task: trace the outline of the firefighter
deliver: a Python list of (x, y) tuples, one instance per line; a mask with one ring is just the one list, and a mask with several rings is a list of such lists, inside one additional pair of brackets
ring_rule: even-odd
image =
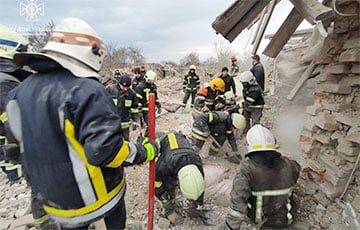
[(161, 113), (161, 105), (158, 99), (157, 91), (157, 87), (155, 83), (156, 77), (157, 79), (157, 74), (152, 70), (148, 70), (150, 71), (147, 71), (144, 77), (145, 81), (135, 88), (136, 95), (138, 98), (140, 103), (140, 107), (142, 115), (142, 126), (148, 126), (148, 110), (149, 96), (150, 92), (155, 94), (156, 105), (158, 114), (159, 113)]
[(249, 71), (246, 71), (241, 74), (239, 79), (243, 86), (243, 95), (244, 101), (242, 102), (243, 114), (246, 119), (246, 126), (244, 130), (244, 135), (248, 131), (250, 127), (260, 123), (260, 118), (261, 120), (263, 108), (265, 103), (263, 95), (263, 91), (257, 82), (253, 74)]
[(194, 118), (199, 114), (201, 113), (215, 110), (214, 102), (216, 97), (225, 90), (225, 82), (220, 78), (215, 78), (211, 80), (209, 85), (205, 87), (201, 87), (197, 92), (194, 102), (194, 107), (192, 111), (193, 112), (193, 116)]
[(121, 119), (111, 98), (96, 78), (106, 55), (106, 48), (96, 32), (85, 21), (75, 18), (66, 18), (55, 27), (46, 45), (37, 53), (24, 53), (15, 55), (14, 62), (21, 66), (26, 65), (38, 72), (28, 77), (21, 85), (9, 93), (9, 101), (6, 108), (11, 129), (20, 144), (23, 155), (23, 163), (31, 182), (31, 188), (38, 192), (37, 196), (44, 204), (44, 209), (51, 218), (59, 223), (63, 229), (69, 229), (78, 228), (87, 229), (90, 223), (104, 217), (105, 224), (108, 229), (124, 229), (126, 225), (126, 212), (124, 200), (125, 188), (124, 165), (140, 164), (155, 157), (160, 146), (155, 142), (131, 143), (123, 139), (121, 132)]
[(251, 57), (252, 61), (252, 67), (250, 70), (253, 74), (255, 76), (256, 80), (260, 86), (263, 92), (265, 88), (265, 83), (264, 68), (261, 62), (260, 63), (260, 59), (259, 55), (254, 55)]
[(226, 112), (218, 111), (209, 112), (200, 114), (194, 120), (191, 134), (192, 138), (192, 145), (195, 151), (199, 152), (209, 135), (212, 139), (212, 143), (209, 151), (209, 155), (212, 156), (217, 155), (226, 140), (228, 140), (232, 150), (233, 151), (229, 153), (225, 153), (225, 158), (229, 161), (233, 163), (239, 164), (241, 159), (241, 158), (233, 131), (236, 129), (242, 130), (245, 126), (245, 119), (241, 114), (235, 113), (230, 114)]
[(234, 79), (236, 77), (239, 71), (239, 67), (237, 63), (237, 57), (234, 55), (233, 54), (230, 58), (231, 60), (231, 64), (232, 62), (230, 74)]
[(188, 100), (191, 95), (191, 108), (192, 108), (194, 104), (194, 100), (196, 95), (197, 90), (200, 88), (200, 79), (198, 75), (195, 73), (196, 69), (195, 65), (191, 65), (189, 69), (189, 71), (187, 75), (185, 75), (183, 85), (183, 89), (185, 94), (183, 100), (181, 107), (185, 108)]
[(236, 96), (236, 89), (235, 82), (233, 78), (233, 77), (228, 74), (228, 69), (227, 67), (223, 67), (222, 69), (222, 73), (220, 77), (224, 82), (225, 83), (225, 87), (224, 92), (232, 91)]
[(234, 179), (231, 194), (231, 204), (225, 222), (220, 226), (219, 230), (227, 230), (248, 229), (252, 226), (256, 225), (265, 227), (287, 229), (288, 225), (292, 223), (294, 211), (292, 201), (292, 192), (299, 176), (300, 166), (296, 161), (288, 159), (276, 151), (275, 146), (275, 138), (269, 130), (261, 125), (257, 124), (250, 129), (246, 137), (248, 148), (247, 159), (242, 162)]
[[(139, 104), (140, 104), (138, 99), (134, 90), (130, 88), (131, 86), (131, 79), (128, 75), (124, 75), (120, 77), (119, 78), (118, 88), (119, 87), (117, 98), (117, 106), (118, 112), (121, 118), (121, 126), (122, 134), (125, 140), (129, 141), (130, 139), (130, 130), (129, 132), (131, 122), (134, 122), (136, 124), (137, 120), (138, 122)], [(137, 128), (136, 127), (135, 124), (133, 127)]]
[(160, 139), (160, 155), (157, 159), (156, 164), (156, 172), (155, 193), (157, 198), (161, 203), (161, 215), (169, 219), (172, 225), (178, 225), (183, 223), (184, 219), (183, 217), (176, 207), (175, 198), (177, 185), (179, 186), (182, 196), (190, 201), (190, 207), (188, 210), (188, 216), (192, 218), (200, 218), (205, 225), (210, 225), (213, 223), (213, 219), (211, 215), (211, 211), (203, 208), (204, 198), (204, 189), (205, 187), (203, 165), (200, 156), (196, 154), (186, 136), (179, 132), (171, 132), (167, 133), (157, 133), (157, 135)]
[(216, 111), (225, 111), (231, 114), (232, 113), (239, 113), (239, 109), (241, 108), (241, 105), (237, 103), (234, 94), (233, 95), (232, 91), (227, 91), (222, 95), (218, 95), (214, 102)]
[(135, 91), (135, 89), (140, 83), (144, 82), (144, 74), (143, 76), (140, 70), (140, 68), (135, 68), (134, 71), (134, 76), (132, 80), (132, 89), (134, 89)]

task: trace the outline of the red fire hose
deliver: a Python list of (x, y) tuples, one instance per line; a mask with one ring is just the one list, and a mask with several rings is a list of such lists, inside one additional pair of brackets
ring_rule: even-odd
[[(149, 182), (148, 203), (148, 230), (152, 230), (153, 228), (154, 207), (154, 203), (155, 183), (155, 159), (154, 159), (149, 162)], [(155, 138), (155, 97), (154, 93), (150, 93), (149, 98), (149, 102), (148, 109), (149, 107), (148, 117), (149, 127), (148, 125), (149, 136), (149, 140), (154, 142)]]

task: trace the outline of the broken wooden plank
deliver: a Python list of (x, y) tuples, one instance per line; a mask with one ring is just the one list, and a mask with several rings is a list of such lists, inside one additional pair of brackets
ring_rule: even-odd
[(272, 14), (275, 6), (276, 0), (272, 0), (268, 6), (268, 11), (260, 29), (257, 36), (252, 52), (253, 55), (257, 53), (258, 48), (263, 37), (265, 30), (266, 29)]
[(326, 20), (332, 17), (333, 17), (333, 10), (329, 7), (327, 7), (315, 0), (290, 0), (294, 6), (298, 11), (309, 23), (313, 24), (317, 21), (321, 21)]
[(279, 29), (275, 34), (268, 45), (263, 52), (264, 55), (274, 58), (276, 57), (287, 42), (291, 36), (296, 30), (299, 25), (300, 25), (304, 18), (294, 7)]
[(217, 33), (221, 33), (225, 38), (225, 36), (242, 18), (256, 3), (256, 1), (235, 1), (232, 5), (225, 10), (222, 14), (218, 16), (212, 24), (212, 26)]
[(303, 85), (308, 79), (312, 74), (317, 65), (312, 61), (306, 70), (299, 79), (294, 87), (291, 91), (287, 98), (289, 100), (293, 100), (296, 95), (299, 91)]
[(226, 34), (224, 36), (228, 41), (232, 42), (242, 31), (244, 29), (253, 21), (253, 19), (257, 17), (261, 12), (268, 4), (271, 1), (269, 0), (260, 0), (262, 1), (257, 1), (255, 5), (251, 8), (251, 10), (247, 12), (235, 26)]
[[(297, 37), (301, 37), (311, 34), (313, 32), (313, 28), (307, 28), (309, 29), (305, 29), (297, 30), (290, 36), (295, 38)], [(272, 39), (274, 37), (275, 33), (271, 33), (273, 34), (267, 34), (265, 35), (265, 39)]]
[[(251, 44), (254, 44), (258, 36), (258, 34), (262, 24), (263, 24), (263, 20), (266, 13), (268, 7), (265, 7), (262, 12), (260, 18), (257, 28), (253, 36), (253, 40), (252, 40)], [(247, 27), (248, 29), (250, 28), (248, 27)]]

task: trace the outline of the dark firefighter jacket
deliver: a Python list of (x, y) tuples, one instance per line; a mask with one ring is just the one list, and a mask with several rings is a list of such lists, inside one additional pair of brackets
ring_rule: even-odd
[(134, 121), (136, 121), (138, 117), (139, 107), (140, 106), (138, 97), (136, 95), (135, 91), (130, 88), (126, 91), (124, 92), (120, 90), (119, 86), (117, 86), (118, 88), (117, 101), (117, 106), (118, 112), (121, 118), (121, 128), (124, 129), (129, 127), (130, 126), (129, 122), (131, 118)]
[(205, 141), (210, 134), (213, 135), (220, 135), (233, 134), (231, 116), (227, 113), (220, 111), (213, 111), (211, 112), (203, 113), (198, 115), (194, 120), (192, 130), (192, 137), (198, 140)]
[(183, 89), (193, 92), (197, 91), (200, 87), (200, 79), (198, 75), (195, 74), (197, 73), (190, 73), (186, 75), (185, 74), (183, 85)]
[[(231, 192), (231, 207), (226, 219), (227, 224), (233, 229), (238, 229), (242, 221), (249, 217), (252, 222), (259, 223), (265, 221), (264, 226), (284, 227), (292, 222), (292, 212), (290, 198), (292, 190), (299, 176), (300, 166), (296, 161), (290, 160), (286, 157), (281, 156), (281, 154), (274, 151), (259, 151), (248, 154), (249, 159), (241, 162), (239, 170), (235, 176), (233, 183), (233, 188)], [(248, 202), (251, 206), (250, 210), (249, 207)]]
[(235, 96), (236, 94), (236, 89), (235, 82), (232, 76), (228, 75), (225, 78), (222, 74), (219, 78), (221, 78), (225, 83), (225, 88), (224, 92), (226, 92), (232, 90)]
[(263, 96), (263, 92), (260, 86), (256, 83), (253, 84), (248, 87), (243, 89), (243, 98), (244, 96), (243, 108), (246, 110), (250, 109), (263, 108), (264, 104), (265, 104)]
[(146, 82), (143, 82), (135, 88), (136, 96), (138, 97), (140, 105), (139, 103), (139, 105), (142, 111), (148, 111), (149, 94), (152, 93), (154, 93), (157, 107), (161, 106), (160, 105), (160, 103), (158, 99), (157, 91), (157, 87), (155, 84), (151, 84)]
[(121, 121), (113, 101), (104, 88), (98, 81), (90, 78), (78, 78), (54, 62), (48, 61), (44, 65), (51, 69), (30, 76), (18, 87), (9, 93), (10, 102), (6, 105), (11, 129), (22, 147), (23, 155), (23, 164), (29, 176), (32, 187), (39, 191), (45, 202), (44, 209), (52, 218), (65, 225), (74, 226), (91, 222), (111, 211), (124, 196), (125, 190), (125, 179), (122, 165), (127, 163), (131, 164), (144, 162), (146, 158), (146, 152), (137, 146), (122, 139), (120, 125)]
[(195, 153), (186, 137), (181, 133), (175, 132), (177, 133), (167, 133), (165, 137), (161, 137), (161, 144), (160, 155), (156, 162), (156, 180), (155, 184), (156, 190), (156, 196), (160, 199), (165, 193), (169, 194), (172, 199), (175, 198), (175, 190), (177, 183), (177, 174), (179, 170), (183, 167), (187, 165), (193, 164), (197, 166), (201, 173), (204, 175), (201, 157)]
[(206, 112), (210, 111), (215, 110), (214, 105), (215, 98), (216, 98), (218, 94), (217, 91), (215, 91), (211, 90), (210, 86), (206, 87), (201, 87), (197, 92), (194, 102), (194, 110), (197, 112)]
[(133, 77), (132, 82), (132, 89), (134, 89), (134, 91), (139, 84), (140, 86), (140, 83), (145, 82), (144, 79), (144, 75), (141, 74), (137, 79), (137, 77)]
[(264, 75), (264, 69), (263, 65), (259, 62), (254, 65), (253, 66), (250, 70), (253, 74), (255, 77), (257, 82), (260, 86), (263, 91), (264, 91), (264, 86), (265, 82)]

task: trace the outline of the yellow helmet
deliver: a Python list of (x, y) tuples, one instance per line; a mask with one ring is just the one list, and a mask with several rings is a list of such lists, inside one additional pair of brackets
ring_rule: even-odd
[(4, 60), (0, 65), (0, 71), (3, 72), (11, 72), (17, 69), (18, 67), (11, 62), (10, 60), (12, 60), (16, 54), (20, 52), (24, 52), (28, 51), (29, 46), (29, 42), (19, 34), (9, 28), (5, 26), (0, 24), (0, 58), (7, 59), (9, 60)]
[(214, 78), (214, 79), (210, 81), (210, 88), (215, 91), (215, 90), (220, 91), (224, 91), (225, 89), (225, 82), (220, 78)]
[(205, 189), (205, 185), (204, 178), (202, 174), (196, 165), (192, 164), (191, 165), (187, 165), (181, 168), (178, 173), (179, 184), (182, 195), (186, 198), (192, 200), (197, 200), (203, 193)]

